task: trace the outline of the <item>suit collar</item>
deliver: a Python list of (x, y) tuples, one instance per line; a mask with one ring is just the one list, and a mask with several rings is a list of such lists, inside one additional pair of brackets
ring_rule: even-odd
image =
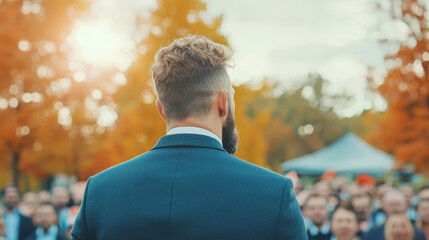
[(214, 149), (226, 152), (223, 148), (221, 144), (215, 139), (211, 137), (203, 135), (195, 134), (171, 134), (173, 135), (168, 135), (161, 137), (157, 143), (152, 149), (152, 150), (164, 148), (179, 147), (188, 147), (207, 148)]

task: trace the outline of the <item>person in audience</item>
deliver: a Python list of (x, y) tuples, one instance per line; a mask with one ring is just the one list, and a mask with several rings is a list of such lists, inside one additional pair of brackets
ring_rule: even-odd
[(80, 206), (82, 202), (86, 183), (85, 181), (80, 181), (82, 182), (78, 182), (72, 185), (70, 189), (70, 196), (73, 201), (73, 204), (76, 206)]
[(0, 206), (0, 240), (6, 240), (6, 235), (5, 224), (3, 218), (3, 216), (2, 218), (4, 212), (2, 208)]
[(338, 205), (332, 214), (331, 225), (331, 234), (332, 232), (331, 240), (360, 240), (360, 237), (357, 235), (359, 230), (358, 219), (355, 210), (349, 205)]
[[(383, 202), (383, 210), (387, 219), (391, 215), (396, 213), (400, 213), (405, 214), (408, 208), (407, 201), (404, 195), (401, 191), (394, 189), (388, 191), (384, 194), (382, 202)], [(368, 232), (364, 237), (365, 240), (385, 240), (385, 223), (380, 226), (374, 227), (370, 230)], [(424, 240), (426, 239), (423, 231), (415, 227), (414, 228), (414, 240)]]
[(34, 222), (37, 227), (35, 231), (30, 235), (23, 240), (67, 240), (67, 237), (63, 233), (59, 227), (57, 223), (58, 223), (58, 216), (53, 205), (48, 203), (44, 203), (37, 207), (34, 218)]
[(427, 240), (429, 237), (429, 199), (423, 199), (422, 201), (418, 203), (417, 208), (417, 212), (419, 216), (419, 218), (416, 223), (416, 226), (424, 231)]
[(407, 204), (409, 207), (406, 213), (410, 220), (414, 223), (417, 219), (418, 218), (416, 210), (416, 206), (413, 200), (414, 200), (415, 194), (414, 188), (409, 184), (404, 184), (400, 187), (400, 191), (405, 195), (407, 202)]
[(327, 181), (320, 181), (316, 183), (313, 188), (313, 192), (318, 195), (325, 197), (326, 199), (330, 199), (329, 198), (332, 192), (330, 185), (331, 184)]
[(49, 192), (45, 190), (38, 192), (38, 202), (37, 206), (38, 205), (45, 203), (50, 203), (51, 201), (51, 196)]
[(51, 201), (57, 212), (59, 217), (59, 222), (61, 230), (65, 231), (67, 228), (68, 207), (68, 206), (70, 199), (69, 192), (66, 188), (62, 187), (55, 187), (52, 192), (52, 194)]
[(28, 216), (28, 217), (32, 217), (36, 208), (38, 204), (37, 198), (37, 194), (33, 192), (28, 192), (23, 195), (21, 203), (19, 204), (19, 208), (22, 214)]
[(415, 234), (415, 230), (411, 222), (405, 213), (395, 213), (390, 215), (389, 216), (385, 225), (384, 236), (386, 240), (411, 240), (415, 239), (414, 236)]
[(425, 200), (429, 200), (429, 185), (425, 185), (427, 186), (424, 186), (419, 190), (418, 195), (418, 200), (419, 202)]
[(369, 221), (371, 213), (372, 200), (371, 195), (367, 192), (362, 192), (360, 193), (352, 196), (350, 200), (350, 203), (352, 207), (353, 207), (357, 214), (359, 227), (361, 233), (366, 232), (370, 229), (371, 225)]
[(384, 183), (378, 186), (377, 189), (373, 203), (373, 207), (371, 208), (375, 209), (371, 214), (370, 220), (371, 226), (372, 227), (379, 226), (385, 223), (386, 219), (386, 216), (383, 210), (383, 198), (384, 194), (392, 189), (393, 188), (389, 185)]
[(33, 226), (31, 218), (23, 215), (19, 210), (18, 205), (20, 198), (18, 189), (12, 185), (8, 185), (3, 191), (3, 201), (5, 208), (3, 215), (5, 225), (6, 235), (7, 240), (22, 240), (34, 231), (34, 226)]
[(329, 240), (331, 236), (330, 229), (330, 225), (327, 219), (328, 215), (328, 200), (323, 196), (313, 193), (307, 198), (304, 204), (304, 216), (308, 216), (305, 221), (306, 223), (308, 239), (311, 240)]

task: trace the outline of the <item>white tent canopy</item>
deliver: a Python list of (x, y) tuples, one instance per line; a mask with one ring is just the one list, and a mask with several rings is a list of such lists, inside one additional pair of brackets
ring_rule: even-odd
[(327, 147), (323, 149), (308, 155), (284, 162), (283, 167), (284, 173), (293, 170), (300, 174), (315, 175), (321, 175), (328, 170), (343, 174), (363, 174), (363, 173), (375, 175), (384, 174), (391, 171), (394, 163), (392, 156), (385, 153), (373, 147), (352, 133), (347, 133), (335, 142)]

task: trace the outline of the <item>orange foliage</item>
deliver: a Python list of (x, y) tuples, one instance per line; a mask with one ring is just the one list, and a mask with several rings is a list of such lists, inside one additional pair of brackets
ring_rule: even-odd
[(425, 173), (429, 173), (429, 72), (427, 71), (429, 66), (429, 60), (428, 56), (429, 46), (428, 36), (429, 32), (427, 20), (428, 13), (425, 2), (414, 0), (400, 1), (392, 1), (391, 7), (395, 11), (389, 11), (393, 20), (402, 22), (408, 29), (410, 33), (408, 39), (400, 43), (400, 47), (397, 53), (386, 57), (389, 70), (383, 84), (379, 86), (378, 90), (386, 100), (388, 104), (388, 108), (378, 129), (371, 134), (368, 139), (385, 151), (394, 154), (398, 166), (403, 166), (406, 164), (414, 164), (416, 172)]

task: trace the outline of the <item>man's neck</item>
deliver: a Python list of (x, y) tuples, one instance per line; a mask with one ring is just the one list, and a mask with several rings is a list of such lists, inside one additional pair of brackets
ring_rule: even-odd
[(8, 214), (9, 213), (10, 214), (14, 212), (15, 208), (15, 207), (10, 208), (9, 206), (7, 209)]
[(325, 222), (317, 223), (313, 222), (314, 224), (318, 229), (319, 230), (321, 230), (324, 225)]
[(172, 129), (174, 128), (181, 127), (195, 127), (204, 129), (209, 131), (213, 133), (221, 139), (222, 139), (222, 128), (219, 123), (219, 126), (220, 127), (216, 127), (218, 124), (214, 123), (208, 119), (193, 118), (191, 117), (184, 120), (171, 122), (172, 123), (167, 124), (167, 132)]

